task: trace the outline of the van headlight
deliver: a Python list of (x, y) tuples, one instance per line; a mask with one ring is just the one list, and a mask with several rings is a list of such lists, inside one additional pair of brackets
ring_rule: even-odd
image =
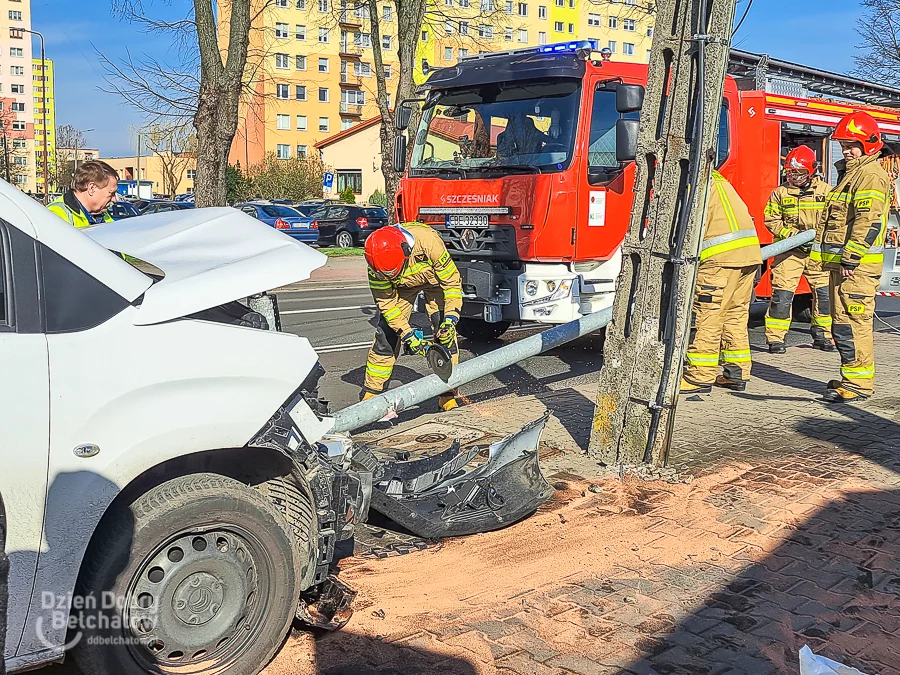
[(536, 295), (539, 286), (538, 281), (534, 280), (528, 280), (525, 285), (525, 290), (526, 294), (532, 297)]
[[(575, 279), (564, 279), (559, 282), (552, 294), (548, 297), (528, 301), (520, 304), (524, 307), (550, 302), (558, 301), (569, 296)], [(526, 292), (528, 292), (528, 284), (533, 282), (526, 282)]]

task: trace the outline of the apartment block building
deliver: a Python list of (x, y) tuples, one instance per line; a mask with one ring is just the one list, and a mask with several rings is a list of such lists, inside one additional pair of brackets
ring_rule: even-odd
[(5, 99), (2, 111), (2, 131), (5, 138), (12, 168), (10, 176), (11, 182), (24, 191), (36, 192), (35, 140), (33, 88), (31, 73), (32, 54), (31, 49), (31, 35), (20, 31), (31, 29), (31, 15), (30, 0), (0, 0), (0, 95)]
[(54, 65), (52, 59), (45, 59), (43, 74), (41, 58), (34, 58), (32, 65), (34, 125), (34, 145), (35, 179), (36, 191), (40, 194), (44, 194), (44, 173), (43, 154), (46, 142), (47, 165), (50, 176), (50, 183), (48, 192), (57, 189), (53, 184), (54, 168), (56, 157), (56, 127), (54, 85)]
[[(316, 143), (377, 114), (371, 23), (367, 6), (359, 8), (353, 0), (274, 0), (260, 13), (251, 33), (249, 57), (253, 94), (240, 110), (241, 117), (229, 160), (244, 167), (258, 163), (269, 152), (284, 160), (312, 152)], [(644, 0), (431, 0), (420, 35), (402, 37), (416, 42), (416, 80), (423, 81), (429, 68), (449, 66), (461, 58), (483, 52), (540, 45), (576, 39), (594, 39), (613, 50), (614, 60), (647, 61), (655, 22), (651, 3)], [(378, 21), (384, 57), (384, 70), (389, 93), (396, 89), (398, 32), (394, 3), (380, 3)], [(227, 1), (220, 4), (220, 36), (227, 38)]]

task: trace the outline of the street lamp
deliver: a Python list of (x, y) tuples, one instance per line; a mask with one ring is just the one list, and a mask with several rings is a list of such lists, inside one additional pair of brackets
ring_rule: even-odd
[(43, 203), (46, 205), (49, 201), (49, 187), (48, 152), (49, 138), (47, 122), (47, 81), (45, 61), (45, 52), (44, 39), (43, 35), (39, 32), (24, 28), (15, 27), (10, 29), (10, 38), (15, 39), (22, 39), (22, 34), (26, 33), (38, 36), (40, 40), (41, 48), (41, 72), (43, 111), (43, 148), (42, 152), (43, 158), (43, 182), (44, 190)]

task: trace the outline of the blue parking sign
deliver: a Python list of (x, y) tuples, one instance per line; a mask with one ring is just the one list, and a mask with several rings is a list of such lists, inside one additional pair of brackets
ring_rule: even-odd
[(323, 186), (325, 189), (330, 191), (332, 189), (334, 181), (334, 173), (330, 172), (325, 172), (323, 178)]

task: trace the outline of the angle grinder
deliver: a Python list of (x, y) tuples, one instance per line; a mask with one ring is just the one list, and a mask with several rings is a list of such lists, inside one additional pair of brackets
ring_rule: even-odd
[[(433, 341), (424, 339), (424, 334), (419, 330), (415, 330), (416, 335), (424, 344), (424, 356), (431, 369), (442, 381), (448, 382), (452, 374), (452, 356), (448, 348), (440, 344)], [(404, 350), (406, 354), (412, 354), (406, 346)]]

